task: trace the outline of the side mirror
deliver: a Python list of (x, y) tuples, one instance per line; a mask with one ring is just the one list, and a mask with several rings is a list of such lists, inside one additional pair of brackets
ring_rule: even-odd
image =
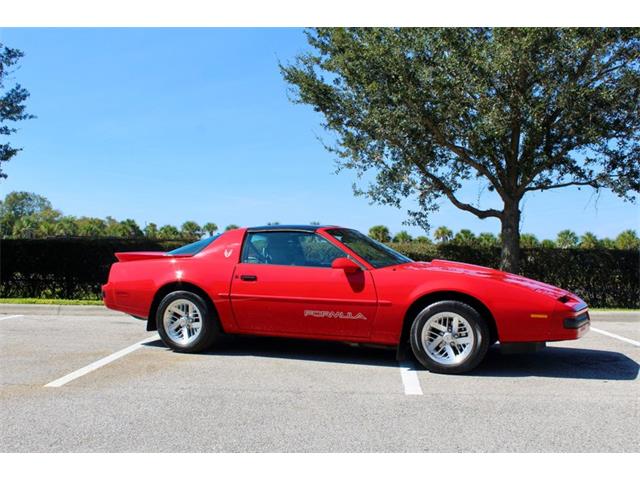
[(348, 258), (344, 257), (340, 257), (333, 260), (331, 267), (335, 269), (340, 269), (344, 270), (347, 274), (351, 273), (355, 273), (361, 271), (361, 267), (352, 260)]

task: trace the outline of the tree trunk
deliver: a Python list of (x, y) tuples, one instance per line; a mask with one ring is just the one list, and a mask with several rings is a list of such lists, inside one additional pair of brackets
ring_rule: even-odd
[(520, 237), (519, 228), (521, 214), (518, 201), (505, 202), (503, 214), (501, 220), (502, 226), (501, 230), (502, 242), (502, 248), (500, 268), (505, 271), (513, 273), (519, 273), (520, 263)]

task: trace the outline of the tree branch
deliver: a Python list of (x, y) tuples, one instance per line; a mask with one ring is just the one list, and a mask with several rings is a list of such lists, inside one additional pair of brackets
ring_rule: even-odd
[(482, 210), (461, 201), (455, 196), (453, 190), (437, 176), (427, 171), (423, 165), (416, 163), (417, 166), (421, 173), (431, 181), (441, 192), (445, 194), (450, 201), (459, 209), (469, 212), (477, 216), (478, 218), (483, 219), (491, 217), (501, 218), (502, 212), (494, 209)]
[(502, 197), (504, 190), (499, 181), (489, 170), (486, 166), (471, 158), (466, 148), (465, 148), (447, 140), (443, 133), (427, 118), (423, 118), (423, 122), (434, 136), (439, 144), (456, 154), (463, 163), (475, 169), (486, 177)]
[(526, 192), (538, 190), (547, 190), (566, 187), (569, 186), (590, 186), (594, 188), (598, 188), (602, 187), (597, 180), (590, 180), (588, 181), (573, 181), (561, 183), (550, 185), (545, 185), (541, 184), (535, 185), (528, 187), (524, 190)]

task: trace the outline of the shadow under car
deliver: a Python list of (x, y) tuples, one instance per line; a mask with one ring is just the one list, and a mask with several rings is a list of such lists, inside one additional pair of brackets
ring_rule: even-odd
[[(484, 360), (474, 370), (462, 375), (469, 376), (494, 377), (540, 377), (609, 380), (633, 380), (637, 378), (640, 368), (639, 364), (622, 353), (602, 350), (553, 346), (548, 346), (535, 353), (515, 354), (502, 354), (498, 345), (490, 348)], [(398, 368), (398, 363), (395, 357), (395, 348), (377, 348), (369, 346), (354, 346), (340, 342), (253, 336), (230, 336), (224, 338), (214, 349), (204, 352), (186, 355), (246, 356), (350, 364), (368, 365)], [(167, 348), (161, 340), (144, 343), (147, 346)], [(414, 360), (417, 369), (421, 369), (420, 365)]]

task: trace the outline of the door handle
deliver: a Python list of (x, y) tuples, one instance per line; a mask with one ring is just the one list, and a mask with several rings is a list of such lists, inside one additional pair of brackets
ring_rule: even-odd
[(243, 281), (257, 281), (257, 276), (255, 275), (240, 275), (240, 279)]

